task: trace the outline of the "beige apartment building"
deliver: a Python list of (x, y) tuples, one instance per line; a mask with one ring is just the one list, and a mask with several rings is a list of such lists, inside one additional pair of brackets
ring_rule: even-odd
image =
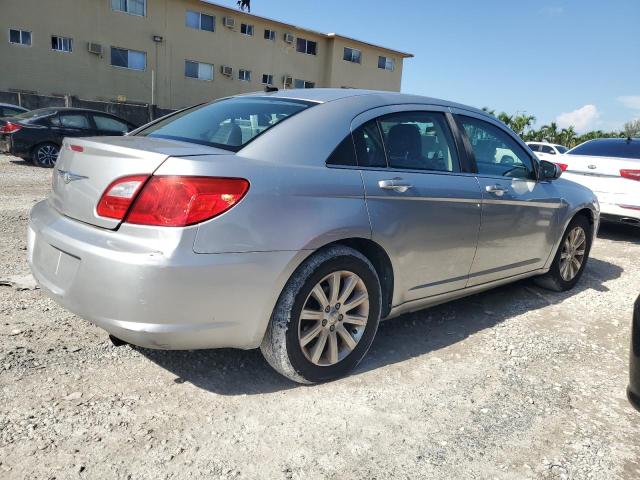
[(412, 55), (332, 33), (324, 34), (208, 2), (196, 0), (0, 0), (0, 26), (7, 37), (0, 44), (0, 90), (45, 95), (72, 95), (87, 100), (139, 102), (175, 109), (233, 94), (261, 90), (268, 83), (278, 88), (345, 87), (400, 91), (404, 59)]

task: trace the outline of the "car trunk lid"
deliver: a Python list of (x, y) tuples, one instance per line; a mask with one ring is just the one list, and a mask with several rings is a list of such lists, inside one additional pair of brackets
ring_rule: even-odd
[(65, 139), (53, 173), (51, 194), (49, 199), (52, 205), (65, 216), (96, 226), (109, 229), (116, 229), (121, 221), (99, 216), (96, 211), (99, 200), (106, 189), (115, 179), (130, 175), (150, 175), (169, 157), (228, 154), (225, 150), (183, 142), (139, 136), (126, 136), (122, 137), (78, 138)]
[[(629, 179), (621, 177), (621, 170), (640, 170), (640, 160), (611, 157), (607, 157), (576, 155), (565, 155), (557, 162), (567, 164), (566, 177), (570, 179), (573, 175), (575, 180), (589, 188), (596, 193), (600, 193), (615, 196), (636, 193), (640, 187), (639, 181)], [(603, 197), (599, 195), (601, 202)]]

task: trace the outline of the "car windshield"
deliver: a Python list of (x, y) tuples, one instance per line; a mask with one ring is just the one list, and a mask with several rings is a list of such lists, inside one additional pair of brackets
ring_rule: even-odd
[(274, 98), (244, 97), (233, 97), (201, 106), (191, 108), (152, 125), (137, 133), (137, 135), (170, 139), (223, 148), (234, 152), (239, 150), (259, 135), (284, 120), (314, 105), (316, 103), (297, 100)]
[(561, 154), (563, 154), (567, 152), (569, 150), (565, 147), (560, 145), (556, 145), (555, 147), (557, 151)]
[(582, 144), (567, 152), (572, 155), (578, 155), (597, 156), (623, 158), (640, 159), (640, 139), (627, 140), (619, 139), (612, 139), (608, 140), (592, 140)]

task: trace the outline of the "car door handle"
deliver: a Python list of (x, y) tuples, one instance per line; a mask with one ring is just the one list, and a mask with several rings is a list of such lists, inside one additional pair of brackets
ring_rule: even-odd
[(403, 193), (413, 187), (412, 185), (402, 182), (403, 179), (397, 178), (392, 180), (382, 180), (378, 182), (379, 188), (386, 190), (391, 190), (396, 191), (400, 193)]
[(502, 196), (506, 193), (508, 192), (508, 188), (506, 188), (500, 185), (493, 185), (489, 186), (486, 186), (486, 190), (488, 193), (492, 193), (498, 196)]

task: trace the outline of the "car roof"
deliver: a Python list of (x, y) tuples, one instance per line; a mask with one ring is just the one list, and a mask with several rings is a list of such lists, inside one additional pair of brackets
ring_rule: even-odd
[(0, 103), (0, 107), (7, 107), (16, 108), (27, 111), (29, 110), (25, 108), (17, 105), (6, 103)]
[(30, 112), (43, 113), (70, 112), (77, 112), (88, 113), (101, 114), (113, 117), (128, 123), (132, 123), (127, 120), (111, 113), (92, 109), (81, 108), (71, 107), (45, 107), (47, 108), (35, 109)]
[(411, 103), (435, 105), (454, 108), (460, 108), (487, 115), (487, 113), (479, 109), (449, 101), (430, 97), (386, 91), (340, 88), (311, 88), (309, 89), (294, 89), (280, 90), (272, 92), (256, 92), (239, 95), (240, 96), (265, 96), (276, 98), (301, 100), (320, 103), (326, 103), (355, 97), (370, 96), (376, 96), (380, 97), (381, 104), (406, 104)]

